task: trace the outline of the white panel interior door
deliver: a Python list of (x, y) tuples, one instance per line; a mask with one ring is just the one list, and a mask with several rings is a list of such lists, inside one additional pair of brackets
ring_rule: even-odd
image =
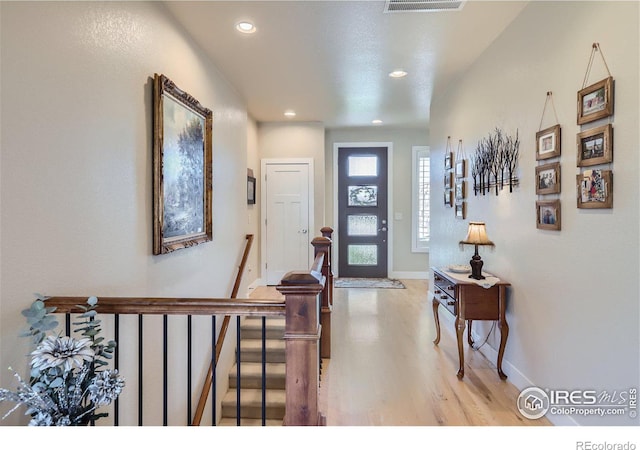
[(266, 210), (265, 214), (266, 226), (266, 281), (268, 285), (277, 285), (287, 272), (297, 270), (308, 270), (310, 263), (309, 201), (309, 166), (305, 164), (267, 164), (266, 169), (265, 187), (266, 195)]

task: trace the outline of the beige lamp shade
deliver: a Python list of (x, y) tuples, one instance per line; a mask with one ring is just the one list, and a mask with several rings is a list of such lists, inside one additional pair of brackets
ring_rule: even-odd
[(463, 244), (487, 245), (494, 246), (494, 244), (488, 237), (486, 231), (486, 227), (484, 222), (469, 222), (468, 233), (465, 239), (459, 242)]

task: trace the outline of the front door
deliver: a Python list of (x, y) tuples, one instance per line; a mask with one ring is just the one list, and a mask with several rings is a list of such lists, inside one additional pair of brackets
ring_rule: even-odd
[(387, 147), (363, 148), (338, 148), (338, 244), (339, 250), (338, 273), (340, 277), (352, 277), (383, 278), (387, 277), (387, 242), (388, 236), (387, 199)]
[(309, 270), (311, 250), (309, 228), (310, 218), (310, 208), (309, 204), (310, 188), (310, 168), (308, 163), (265, 163), (263, 188), (265, 193), (265, 256), (266, 284), (271, 285), (277, 285), (288, 271)]

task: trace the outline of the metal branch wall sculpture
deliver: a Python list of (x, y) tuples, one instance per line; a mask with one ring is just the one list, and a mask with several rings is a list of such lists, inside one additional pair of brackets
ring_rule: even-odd
[(482, 193), (483, 196), (494, 187), (496, 196), (504, 186), (509, 185), (509, 191), (513, 193), (513, 187), (519, 183), (516, 174), (518, 164), (520, 143), (517, 129), (515, 137), (507, 135), (500, 129), (496, 128), (494, 133), (489, 133), (488, 137), (484, 138), (479, 141), (474, 154), (471, 158), (471, 175), (473, 179), (474, 194)]

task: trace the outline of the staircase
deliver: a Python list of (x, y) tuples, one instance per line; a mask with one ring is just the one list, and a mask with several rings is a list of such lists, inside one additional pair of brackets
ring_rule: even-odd
[[(241, 322), (241, 363), (241, 426), (262, 426), (262, 317), (245, 317)], [(284, 335), (285, 319), (281, 317), (266, 319), (266, 426), (281, 426), (285, 412), (285, 348)], [(237, 361), (232, 368), (229, 375), (229, 389), (222, 401), (222, 416), (219, 426), (236, 426), (237, 384)]]

